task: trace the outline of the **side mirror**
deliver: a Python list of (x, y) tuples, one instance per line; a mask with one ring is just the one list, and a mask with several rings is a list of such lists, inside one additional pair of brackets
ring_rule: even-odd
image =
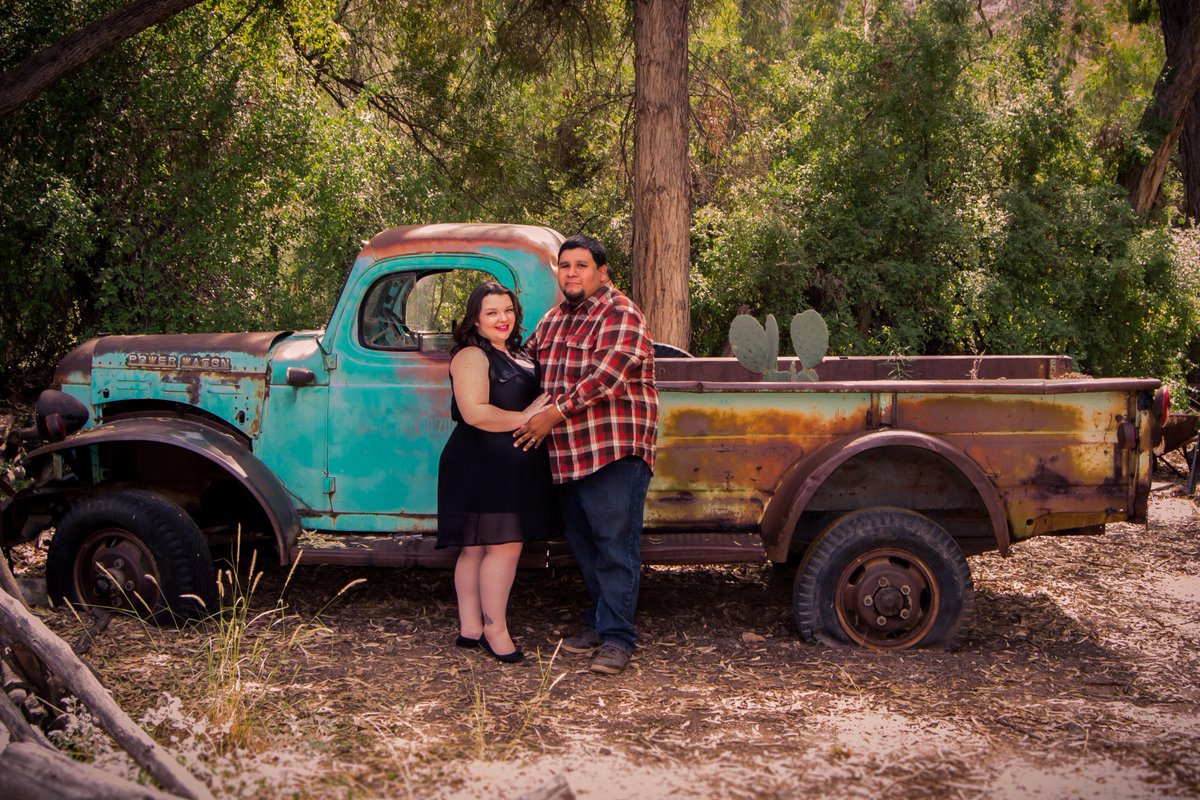
[(312, 370), (300, 367), (288, 367), (286, 373), (286, 384), (293, 387), (302, 387), (311, 384), (315, 381), (315, 375)]

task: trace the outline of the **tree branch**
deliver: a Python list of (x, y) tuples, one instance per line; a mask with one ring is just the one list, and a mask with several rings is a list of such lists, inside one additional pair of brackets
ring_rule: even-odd
[(54, 83), (69, 75), (108, 52), (119, 44), (152, 26), (196, 4), (200, 0), (132, 0), (134, 1), (56, 42), (0, 76), (0, 119), (36, 98)]
[(1179, 18), (1171, 17), (1179, 26), (1179, 33), (1173, 37), (1167, 30), (1168, 11), (1176, 9), (1174, 4), (1169, 8), (1163, 3), (1164, 41), (1167, 51), (1166, 62), (1155, 85), (1152, 100), (1143, 115), (1138, 128), (1139, 133), (1144, 136), (1152, 151), (1149, 157), (1138, 163), (1126, 164), (1119, 179), (1128, 190), (1131, 204), (1138, 212), (1145, 213), (1154, 207), (1170, 157), (1181, 134), (1185, 112), (1200, 93), (1200, 12), (1185, 0), (1178, 5)]

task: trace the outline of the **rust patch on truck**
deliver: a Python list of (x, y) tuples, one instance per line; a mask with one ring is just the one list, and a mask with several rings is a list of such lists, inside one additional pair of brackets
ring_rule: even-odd
[(1052, 463), (1059, 459), (1053, 456), (1044, 461), (1039, 463), (1027, 482), (1049, 495), (1061, 495), (1069, 493), (1072, 489), (1073, 485), (1065, 476), (1052, 470), (1045, 461)]
[(654, 485), (665, 491), (708, 489), (719, 488), (729, 491), (771, 491), (782, 472), (806, 453), (803, 445), (772, 442), (750, 443), (742, 442), (735, 446), (723, 446), (716, 443), (688, 445), (684, 443), (672, 442), (662, 450), (656, 464)]
[(925, 395), (905, 398), (899, 403), (896, 426), (932, 433), (986, 433), (996, 429), (998, 418), (1004, 421), (1003, 429), (1006, 435), (1019, 434), (1023, 432), (1053, 431), (1076, 432), (1087, 425), (1082, 410), (1073, 404), (1050, 404), (1039, 398), (1027, 398), (978, 394), (950, 396)]
[(835, 422), (824, 416), (796, 411), (772, 410), (741, 410), (700, 407), (669, 407), (662, 418), (661, 435), (665, 437), (704, 437), (725, 436), (736, 437), (740, 440), (753, 437), (810, 436), (824, 428), (837, 428)]
[(820, 438), (844, 434), (863, 429), (870, 401), (866, 395), (857, 402), (846, 396), (839, 397), (834, 406), (826, 408), (827, 396), (768, 395), (757, 398), (761, 407), (748, 409), (730, 409), (717, 406), (691, 405), (677, 405), (674, 395), (661, 411), (661, 435), (665, 437), (708, 437), (725, 436), (742, 441), (760, 438)]
[(115, 354), (123, 358), (131, 354), (154, 354), (161, 357), (218, 357), (232, 353), (244, 354), (257, 359), (266, 358), (275, 342), (288, 335), (288, 331), (265, 332), (176, 334), (124, 336), (117, 335), (101, 337), (95, 340), (93, 353), (96, 358)]

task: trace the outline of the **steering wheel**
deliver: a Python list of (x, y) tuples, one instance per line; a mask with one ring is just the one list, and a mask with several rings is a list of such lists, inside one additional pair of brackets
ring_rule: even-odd
[(415, 349), (418, 345), (417, 337), (407, 328), (397, 314), (390, 307), (384, 307), (380, 316), (365, 318), (367, 323), (378, 327), (377, 331), (368, 338), (368, 344), (374, 346)]

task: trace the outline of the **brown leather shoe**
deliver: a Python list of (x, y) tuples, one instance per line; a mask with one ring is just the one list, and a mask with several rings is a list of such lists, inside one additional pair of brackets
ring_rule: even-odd
[(591, 671), (604, 674), (613, 675), (621, 673), (629, 663), (630, 655), (617, 645), (612, 643), (605, 643), (599, 649), (590, 666)]

